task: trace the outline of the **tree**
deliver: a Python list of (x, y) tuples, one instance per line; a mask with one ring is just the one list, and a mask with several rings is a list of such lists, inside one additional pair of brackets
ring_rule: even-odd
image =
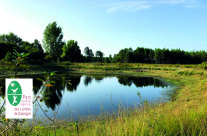
[(145, 52), (145, 48), (141, 47), (139, 47), (135, 50), (134, 50), (133, 54), (134, 62), (143, 63), (145, 62), (145, 55), (146, 57)]
[(87, 57), (86, 60), (87, 62), (91, 62), (92, 58), (93, 56), (94, 58), (94, 54), (91, 48), (90, 50), (89, 47), (86, 47), (84, 50), (85, 56)]
[(207, 53), (203, 50), (201, 51), (200, 52), (200, 57), (202, 58), (202, 62), (205, 62), (207, 58)]
[(63, 60), (68, 60), (72, 62), (78, 62), (82, 61), (81, 51), (78, 45), (78, 42), (73, 40), (69, 40), (71, 41), (68, 41), (66, 45), (64, 45), (62, 49), (63, 53), (62, 52), (61, 58), (63, 58)]
[(98, 51), (97, 50), (95, 54), (96, 56), (97, 57), (98, 57), (100, 62), (102, 62), (102, 61), (104, 54), (104, 53), (99, 50)]
[(8, 52), (13, 52), (13, 49), (16, 49), (17, 51), (21, 51), (21, 48), (15, 44), (13, 43), (0, 43), (0, 51), (1, 51), (0, 55), (0, 59), (3, 59), (7, 53)]
[(13, 33), (11, 32), (8, 34), (6, 34), (0, 35), (0, 43), (14, 43), (19, 46), (21, 46), (22, 42), (22, 39)]
[(57, 24), (58, 23), (54, 22), (50, 24), (48, 24), (48, 25), (44, 31), (44, 33), (43, 46), (46, 53), (50, 53), (51, 57), (54, 59), (55, 59), (59, 58), (62, 53), (62, 48), (64, 44), (63, 40), (62, 42), (63, 37), (62, 28), (57, 26)]
[(133, 52), (132, 48), (124, 48), (126, 49), (121, 49), (117, 55), (116, 56), (115, 58), (114, 56), (114, 61), (116, 62), (129, 63), (133, 61)]
[(37, 47), (35, 48), (40, 49), (38, 50), (42, 52), (43, 50), (43, 49), (40, 43), (36, 38), (33, 43), (32, 43), (34, 47)]
[(156, 48), (155, 51), (154, 56), (154, 60), (155, 58), (156, 63), (161, 63), (161, 61), (164, 57), (163, 50), (158, 48)]
[(111, 63), (113, 58), (112, 57), (111, 53), (109, 56), (109, 62)]
[(28, 58), (29, 62), (31, 63), (35, 63), (38, 62), (36, 63), (40, 62), (36, 60), (42, 60), (43, 56), (44, 58), (44, 53), (42, 48), (41, 45), (38, 40), (35, 40), (34, 43), (30, 43), (26, 41), (23, 42), (21, 47), (24, 52), (30, 53), (29, 57)]

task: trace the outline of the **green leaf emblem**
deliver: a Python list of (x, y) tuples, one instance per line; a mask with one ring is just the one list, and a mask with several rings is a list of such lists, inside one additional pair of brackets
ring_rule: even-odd
[(7, 91), (7, 97), (9, 102), (12, 106), (16, 106), (21, 102), (22, 96), (22, 89), (20, 84), (16, 81), (12, 81), (9, 85)]

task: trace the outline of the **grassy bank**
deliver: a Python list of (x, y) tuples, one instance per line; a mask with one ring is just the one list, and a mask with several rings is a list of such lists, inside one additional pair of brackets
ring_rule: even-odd
[[(146, 104), (141, 108), (127, 109), (121, 109), (116, 114), (118, 117), (113, 114), (107, 115), (106, 113), (99, 116), (94, 116), (90, 117), (90, 121), (85, 117), (76, 124), (70, 124), (71, 122), (60, 120), (56, 120), (56, 129), (57, 135), (84, 135), (88, 136), (93, 135), (141, 135), (145, 136), (146, 135), (207, 135), (207, 98), (207, 72), (197, 65), (180, 65), (178, 64), (174, 65), (166, 64), (168, 65), (154, 64), (118, 64), (86, 63), (88, 64), (80, 63), (57, 63), (56, 66), (71, 72), (101, 74), (106, 74), (115, 73), (120, 74), (147, 75), (161, 77), (178, 85), (180, 87), (176, 90), (174, 99), (170, 102), (163, 104), (150, 105)], [(31, 134), (36, 135), (54, 135), (54, 128), (51, 124), (37, 126), (32, 129), (29, 125), (23, 124), (25, 125), (19, 125), (15, 134), (27, 135)], [(10, 129), (10, 134), (13, 132)]]

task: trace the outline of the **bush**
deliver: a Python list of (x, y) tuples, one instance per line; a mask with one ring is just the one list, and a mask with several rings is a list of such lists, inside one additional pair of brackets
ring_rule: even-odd
[(184, 68), (193, 68), (195, 66), (189, 65), (184, 65)]
[(176, 64), (175, 67), (180, 67), (180, 64)]
[(4, 59), (1, 59), (0, 61), (0, 65), (5, 65), (6, 64)]
[(190, 75), (195, 75), (195, 72), (193, 71), (179, 71), (178, 74), (183, 75), (192, 76)]
[(204, 62), (199, 65), (200, 66), (204, 69), (207, 69), (207, 62)]
[(198, 74), (201, 76), (205, 75), (204, 74), (204, 72), (199, 72)]
[(52, 60), (52, 56), (50, 55), (46, 55), (45, 58), (45, 60), (50, 62)]
[(73, 64), (69, 61), (67, 61), (62, 63), (65, 65), (69, 65)]
[(11, 52), (7, 52), (7, 53), (4, 59), (6, 60), (4, 61), (12, 61), (12, 53)]

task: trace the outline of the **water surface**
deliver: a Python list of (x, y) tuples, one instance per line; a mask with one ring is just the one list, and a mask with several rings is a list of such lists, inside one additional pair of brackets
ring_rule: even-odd
[[(42, 105), (43, 109), (47, 111), (48, 116), (53, 117), (54, 113), (57, 112), (56, 118), (73, 118), (77, 119), (79, 116), (86, 115), (98, 115), (102, 112), (109, 112), (107, 113), (116, 112), (120, 106), (129, 107), (139, 106), (145, 102), (143, 101), (147, 101), (150, 103), (160, 102), (164, 102), (169, 101), (172, 88), (169, 84), (157, 78), (125, 75), (91, 75), (69, 74), (66, 75), (57, 75), (55, 78), (56, 83), (51, 87), (45, 87), (42, 82), (36, 79), (36, 77), (43, 77), (39, 76), (33, 77), (34, 91), (34, 95), (39, 95), (44, 100), (40, 104)], [(38, 106), (34, 106), (34, 109), (37, 109), (36, 114), (36, 118), (45, 117), (45, 116)], [(5, 80), (1, 78), (0, 84), (2, 84), (1, 80)], [(70, 84), (67, 82), (70, 81)]]
[[(138, 106), (147, 100), (149, 103), (160, 102), (164, 102), (169, 100), (169, 92), (173, 88), (165, 82), (153, 77), (137, 77), (124, 75), (104, 76), (98, 75), (94, 76), (78, 75), (65, 75), (63, 76), (59, 76), (54, 87), (49, 88), (45, 88), (40, 83), (36, 90), (35, 95), (41, 90), (44, 92), (42, 97), (49, 97), (49, 99), (42, 102), (43, 108), (48, 110), (47, 114), (53, 117), (53, 113), (58, 110), (57, 118), (75, 118), (79, 115), (97, 115), (103, 112), (110, 112), (119, 110), (119, 106), (131, 107)], [(39, 117), (43, 115), (39, 109), (36, 116)], [(71, 84), (66, 83), (70, 79)]]

